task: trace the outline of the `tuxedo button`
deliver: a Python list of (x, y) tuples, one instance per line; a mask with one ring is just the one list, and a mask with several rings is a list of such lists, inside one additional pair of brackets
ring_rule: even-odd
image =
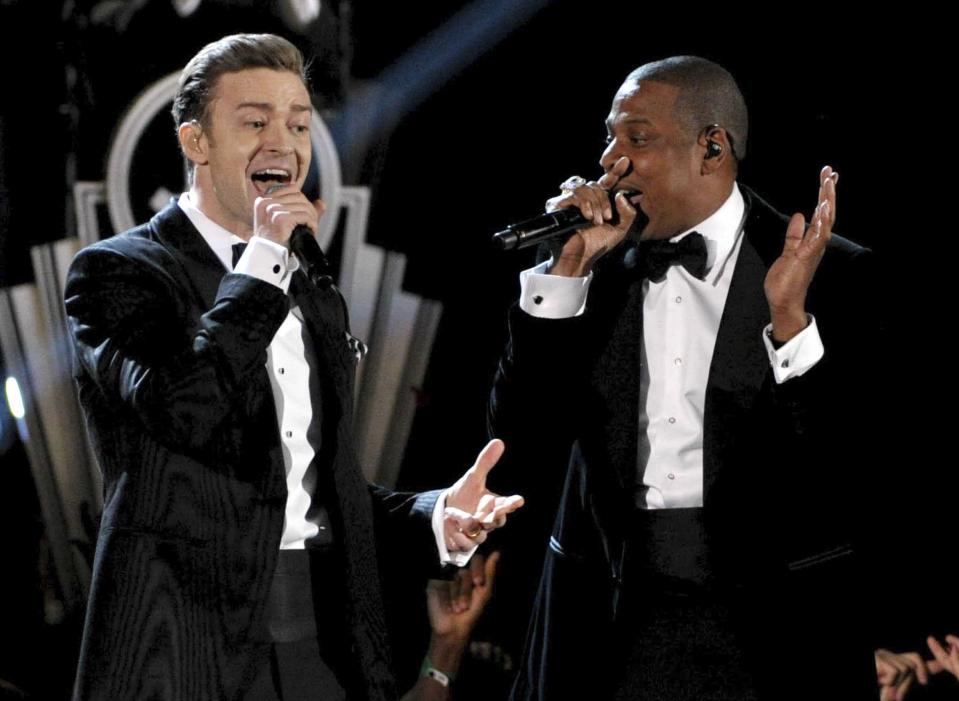
[(683, 362), (682, 360), (683, 359), (678, 357), (674, 359), (674, 365), (679, 366), (681, 366)]
[(788, 368), (789, 366), (789, 361), (790, 360), (786, 359), (782, 361), (781, 366), (783, 368)]
[(677, 296), (674, 301), (678, 304), (682, 302), (682, 298), (681, 296)]
[(675, 475), (672, 473), (670, 473), (667, 475), (668, 479), (673, 480), (675, 479)]
[(281, 268), (280, 265), (276, 264), (278, 265), (274, 265), (272, 271), (276, 274), (280, 273)]
[(538, 305), (542, 303), (544, 298), (540, 295), (536, 295), (533, 299), (534, 303)]
[(670, 417), (669, 416), (668, 421), (671, 424), (675, 424), (676, 420), (676, 418), (674, 417)]
[(278, 373), (282, 375), (285, 374), (285, 368), (282, 367), (278, 369)]
[(287, 438), (291, 438), (293, 434), (291, 430), (290, 432), (289, 430), (285, 432), (285, 434)]

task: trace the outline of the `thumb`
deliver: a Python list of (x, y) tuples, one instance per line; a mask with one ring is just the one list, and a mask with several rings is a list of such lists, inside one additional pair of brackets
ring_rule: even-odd
[(616, 228), (625, 234), (629, 232), (632, 227), (637, 215), (636, 209), (629, 200), (626, 191), (618, 191), (615, 197), (614, 201), (619, 219), (619, 223)]
[(481, 451), (471, 469), (475, 477), (484, 481), (492, 468), (498, 461), (505, 450), (505, 445), (501, 439), (492, 439)]
[(784, 247), (784, 250), (794, 250), (798, 248), (802, 242), (806, 223), (802, 215), (797, 213), (791, 217), (788, 225)]

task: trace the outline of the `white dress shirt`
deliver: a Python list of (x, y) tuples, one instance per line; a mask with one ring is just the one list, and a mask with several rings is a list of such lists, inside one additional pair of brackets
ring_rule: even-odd
[[(679, 264), (671, 266), (661, 281), (644, 280), (637, 466), (643, 482), (639, 500), (649, 509), (695, 507), (703, 505), (703, 420), (706, 386), (719, 327), (742, 239), (745, 203), (735, 183), (729, 197), (712, 215), (694, 227), (670, 239), (673, 243), (696, 231), (704, 237), (707, 248), (707, 272), (704, 280), (698, 280)], [(572, 278), (544, 274), (550, 262), (522, 272), (520, 308), (535, 317), (564, 318), (583, 314), (592, 277)], [(811, 316), (809, 325), (781, 348), (775, 350), (767, 334), (771, 325), (761, 333), (777, 384), (805, 373), (820, 360), (824, 352), (815, 321)]]
[[(288, 492), (280, 549), (304, 549), (306, 540), (317, 535), (322, 526), (307, 516), (316, 488), (316, 475), (309, 468), (316, 453), (307, 438), (307, 432), (313, 417), (306, 344), (301, 311), (293, 306), (268, 346), (266, 366), (272, 388), (281, 442)], [(292, 275), (299, 267), (298, 261), (286, 247), (255, 235), (247, 242), (212, 221), (193, 204), (188, 192), (183, 192), (177, 203), (228, 271), (252, 276), (275, 285), (287, 293)], [(445, 492), (437, 501), (432, 518), (432, 524), (441, 562), (463, 566), (474, 552), (450, 554), (444, 541), (443, 520), (446, 498)], [(236, 243), (249, 243), (236, 266), (232, 269), (232, 249)]]

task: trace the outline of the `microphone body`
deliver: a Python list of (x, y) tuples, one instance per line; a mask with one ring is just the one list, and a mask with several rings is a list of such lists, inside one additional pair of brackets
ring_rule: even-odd
[(586, 218), (577, 207), (569, 207), (551, 212), (542, 214), (522, 222), (510, 225), (504, 230), (495, 234), (493, 238), (493, 245), (503, 251), (523, 249), (551, 239), (566, 235), (578, 229), (592, 225), (591, 221)]
[[(551, 212), (548, 212), (515, 224), (510, 225), (504, 230), (495, 234), (492, 239), (495, 248), (504, 251), (517, 250), (533, 246), (552, 239), (566, 236), (579, 229), (589, 227), (594, 225), (591, 219), (587, 219), (577, 207), (568, 207)], [(639, 207), (636, 207), (636, 216), (630, 231), (641, 231), (649, 220)], [(618, 226), (619, 220), (615, 199), (617, 192), (611, 190), (608, 194), (614, 217), (607, 223)], [(622, 190), (628, 198), (637, 193), (631, 190)]]
[(303, 266), (308, 277), (313, 284), (323, 289), (329, 288), (333, 282), (330, 264), (309, 227), (301, 224), (294, 228), (289, 241), (289, 247)]

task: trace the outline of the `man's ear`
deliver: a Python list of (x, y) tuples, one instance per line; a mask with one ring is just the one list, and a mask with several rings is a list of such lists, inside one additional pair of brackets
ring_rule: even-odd
[(716, 172), (721, 169), (732, 156), (732, 150), (728, 135), (725, 129), (715, 124), (705, 128), (698, 138), (698, 143), (703, 149), (702, 174), (708, 174)]
[(178, 131), (178, 139), (182, 150), (185, 156), (195, 165), (206, 165), (208, 162), (207, 150), (209, 141), (204, 132), (199, 122), (193, 120), (180, 124)]

